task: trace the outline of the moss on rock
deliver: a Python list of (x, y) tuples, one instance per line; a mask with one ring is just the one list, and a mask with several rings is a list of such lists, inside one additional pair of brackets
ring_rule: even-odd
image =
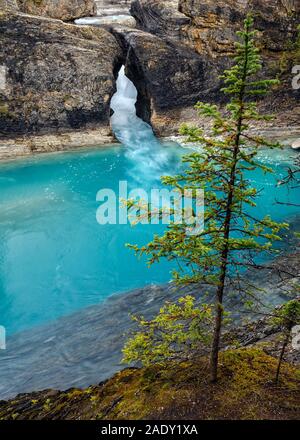
[(298, 419), (300, 415), (300, 377), (297, 368), (288, 364), (283, 365), (280, 383), (276, 386), (274, 382), (277, 360), (267, 354), (261, 349), (253, 347), (221, 352), (219, 381), (216, 385), (209, 382), (208, 365), (208, 357), (198, 357), (183, 363), (172, 363), (165, 369), (154, 367), (143, 369), (125, 369), (106, 382), (83, 390), (75, 389), (59, 392), (50, 390), (29, 394), (20, 395), (13, 400), (0, 403), (0, 419), (108, 419), (112, 420), (137, 419), (284, 419)]

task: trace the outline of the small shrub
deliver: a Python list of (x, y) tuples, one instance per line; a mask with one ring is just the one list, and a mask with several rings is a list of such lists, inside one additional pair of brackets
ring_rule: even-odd
[(132, 316), (133, 320), (138, 324), (139, 329), (133, 332), (132, 336), (126, 343), (123, 349), (123, 363), (141, 362), (145, 366), (149, 366), (152, 364), (165, 364), (168, 360), (188, 358), (190, 354), (198, 348), (200, 344), (208, 345), (211, 340), (211, 335), (210, 331), (213, 318), (212, 306), (205, 304), (198, 306), (195, 305), (195, 298), (191, 296), (186, 296), (181, 298), (175, 303), (167, 302), (160, 310), (157, 316), (153, 319), (148, 321), (143, 318)]

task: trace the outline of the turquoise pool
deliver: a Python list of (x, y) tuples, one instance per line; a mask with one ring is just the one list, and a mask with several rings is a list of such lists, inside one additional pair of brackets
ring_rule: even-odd
[[(109, 295), (154, 283), (164, 283), (170, 280), (171, 265), (165, 262), (149, 269), (142, 260), (138, 260), (130, 250), (125, 247), (126, 243), (148, 243), (154, 234), (164, 231), (162, 225), (140, 225), (133, 227), (129, 225), (99, 225), (96, 220), (96, 211), (99, 205), (95, 197), (101, 188), (110, 188), (118, 192), (119, 180), (127, 180), (129, 188), (142, 187), (146, 189), (161, 187), (159, 176), (179, 171), (181, 155), (187, 151), (174, 142), (159, 142), (154, 136), (150, 127), (129, 111), (123, 120), (116, 111), (112, 121), (116, 133), (123, 145), (38, 156), (0, 164), (0, 325), (5, 326), (9, 334), (45, 323), (93, 304), (101, 303)], [(265, 176), (260, 172), (253, 173), (249, 176), (257, 188), (263, 189), (254, 211), (262, 215), (269, 213), (277, 220), (293, 219), (299, 212), (299, 208), (275, 204), (275, 199), (295, 203), (299, 198), (299, 188), (292, 190), (285, 187), (276, 187), (276, 181), (285, 175), (287, 166), (292, 163), (294, 152), (290, 150), (278, 151), (262, 150), (260, 160), (274, 168), (274, 174)]]
[[(11, 333), (46, 322), (89, 305), (98, 303), (112, 293), (125, 291), (152, 283), (161, 283), (169, 281), (171, 265), (165, 263), (148, 268), (125, 247), (126, 243), (147, 243), (156, 232), (161, 232), (163, 227), (158, 225), (140, 225), (133, 227), (129, 225), (99, 225), (96, 220), (96, 210), (99, 205), (96, 201), (96, 192), (102, 188), (113, 188), (117, 193), (119, 180), (127, 180), (130, 186), (135, 187), (142, 182), (145, 188), (160, 185), (158, 177), (162, 174), (173, 172), (179, 167), (182, 149), (174, 144), (161, 144), (155, 142), (156, 151), (152, 150), (153, 156), (158, 155), (157, 170), (157, 179), (153, 178), (155, 166), (153, 162), (148, 175), (146, 167), (138, 165), (136, 156), (124, 146), (62, 154), (47, 155), (0, 165), (0, 298), (0, 323)], [(275, 198), (294, 203), (299, 195), (296, 191), (275, 187), (276, 179), (284, 175), (289, 153), (262, 152), (261, 160), (272, 164), (275, 174), (266, 176), (258, 172), (252, 177), (257, 187), (264, 188), (255, 210), (263, 214), (270, 213), (276, 220), (285, 220), (297, 213), (297, 208), (290, 206), (280, 206), (275, 203)]]

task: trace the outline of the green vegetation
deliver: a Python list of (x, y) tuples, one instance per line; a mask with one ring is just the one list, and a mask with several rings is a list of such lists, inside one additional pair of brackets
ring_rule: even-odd
[(140, 327), (140, 331), (133, 332), (133, 336), (127, 342), (123, 350), (124, 357), (123, 362), (127, 363), (140, 362), (145, 366), (149, 366), (154, 363), (163, 365), (171, 359), (186, 359), (202, 344), (206, 345), (211, 341), (210, 330), (212, 322), (212, 308), (208, 305), (195, 306), (195, 299), (191, 296), (187, 296), (180, 298), (176, 304), (166, 303), (155, 318), (149, 321), (142, 318), (133, 317)]
[[(225, 85), (223, 92), (231, 97), (224, 116), (215, 105), (200, 103), (196, 105), (200, 115), (206, 117), (211, 123), (211, 131), (209, 135), (197, 127), (182, 126), (181, 133), (187, 136), (187, 141), (201, 145), (201, 150), (188, 155), (183, 158), (186, 168), (181, 175), (163, 177), (162, 182), (184, 195), (185, 191), (195, 192), (199, 189), (205, 190), (205, 229), (196, 235), (186, 233), (189, 227), (188, 223), (179, 224), (174, 220), (167, 229), (163, 236), (155, 236), (152, 242), (142, 247), (131, 246), (138, 255), (146, 254), (150, 265), (164, 258), (178, 263), (178, 270), (173, 271), (173, 279), (179, 285), (194, 284), (199, 292), (198, 296), (202, 294), (199, 283), (204, 283), (214, 287), (216, 293), (214, 307), (215, 318), (211, 351), (210, 370), (211, 382), (217, 381), (220, 338), (223, 322), (225, 289), (229, 280), (233, 281), (233, 276), (238, 285), (241, 271), (250, 267), (259, 267), (255, 262), (255, 257), (259, 254), (270, 250), (275, 240), (280, 240), (279, 231), (289, 225), (276, 223), (268, 215), (264, 218), (256, 218), (249, 214), (245, 206), (255, 206), (257, 191), (244, 176), (246, 171), (252, 171), (259, 167), (265, 172), (272, 171), (255, 160), (259, 146), (279, 147), (258, 136), (251, 136), (248, 131), (250, 121), (269, 120), (271, 116), (264, 116), (259, 113), (256, 103), (258, 97), (265, 95), (271, 87), (278, 84), (278, 80), (257, 79), (257, 75), (261, 68), (261, 60), (255, 44), (256, 31), (252, 29), (253, 19), (249, 16), (245, 21), (243, 31), (237, 33), (241, 41), (236, 46), (235, 64), (231, 69), (224, 72), (223, 78)], [(125, 347), (127, 360), (138, 358), (137, 351), (134, 351), (136, 339), (132, 339)], [(240, 290), (240, 301), (243, 302), (256, 295), (252, 289), (247, 287)], [(139, 347), (140, 360), (148, 356), (149, 345), (145, 343), (143, 352), (141, 343)], [(139, 333), (140, 340), (147, 339), (147, 331)], [(128, 206), (132, 208), (132, 201), (128, 201)], [(174, 219), (176, 218), (176, 209), (174, 209)]]
[(229, 419), (299, 419), (300, 404), (299, 393), (299, 370), (283, 362), (280, 385), (275, 386), (274, 381), (277, 365), (276, 359), (255, 348), (228, 350), (220, 354), (219, 380), (217, 384), (211, 384), (208, 379), (209, 369), (208, 357), (195, 357), (186, 362), (171, 361), (165, 366), (153, 365), (147, 368), (123, 370), (103, 384), (84, 390), (77, 390), (62, 392), (43, 391), (26, 396), (22, 395), (0, 406), (0, 419), (78, 419), (82, 420), (97, 419), (120, 420), (155, 419), (176, 420)]
[(287, 346), (291, 338), (291, 334), (292, 328), (300, 323), (300, 302), (297, 300), (292, 300), (283, 305), (281, 309), (277, 313), (275, 319), (274, 317), (274, 322), (282, 328), (284, 336), (284, 340), (280, 354), (277, 368), (276, 373), (276, 383), (278, 383), (279, 379), (282, 362), (285, 352)]
[(287, 72), (290, 73), (292, 67), (300, 62), (300, 23), (297, 28), (297, 32), (294, 41), (288, 40), (286, 49), (281, 55), (279, 64), (280, 66), (280, 75), (282, 76), (286, 74)]
[(6, 103), (0, 100), (0, 118), (13, 118), (13, 114), (11, 113), (9, 109), (9, 105)]

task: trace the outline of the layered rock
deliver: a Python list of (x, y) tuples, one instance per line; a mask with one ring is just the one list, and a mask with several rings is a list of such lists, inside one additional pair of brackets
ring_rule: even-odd
[(179, 11), (178, 6), (178, 0), (170, 0), (162, 2), (155, 0), (134, 0), (131, 5), (131, 12), (137, 21), (140, 28), (148, 32), (156, 34), (156, 35), (180, 38), (182, 31), (182, 27), (190, 23), (191, 19)]
[[(151, 121), (159, 134), (168, 134), (178, 129), (177, 119), (195, 121), (197, 116), (189, 104), (198, 100), (219, 102), (224, 98), (219, 91), (222, 85), (219, 77), (222, 72), (231, 65), (237, 30), (241, 28), (243, 20), (249, 11), (253, 12), (255, 19), (255, 26), (259, 31), (257, 36), (263, 59), (263, 74), (269, 77), (280, 77), (282, 84), (273, 95), (261, 102), (263, 108), (277, 112), (279, 118), (274, 124), (291, 125), (299, 125), (300, 109), (299, 105), (300, 91), (292, 89), (292, 79), (291, 70), (297, 56), (295, 47), (296, 29), (300, 19), (299, 2), (291, 0), (264, 1), (260, 0), (221, 0), (217, 2), (212, 0), (174, 0), (163, 2), (156, 0), (133, 0), (131, 10), (140, 30), (154, 35), (158, 38), (149, 47), (148, 38), (144, 35), (144, 49), (135, 50), (137, 68), (145, 69), (145, 59), (151, 59), (151, 65), (160, 65), (160, 74), (156, 76), (154, 88), (150, 79), (153, 68), (147, 68), (144, 77), (147, 84), (143, 87), (151, 90), (152, 114)], [(166, 64), (165, 59), (165, 51), (161, 51), (162, 46), (180, 47), (181, 53), (190, 49), (188, 66), (183, 57), (177, 57), (178, 50), (174, 50), (175, 55), (172, 60), (171, 50)], [(172, 83), (174, 94), (169, 103), (165, 92), (165, 104), (161, 105), (161, 101), (156, 91), (168, 88), (169, 78)], [(205, 61), (205, 72), (188, 68), (192, 64), (196, 65), (199, 58)], [(178, 71), (178, 75), (173, 75), (172, 66)], [(181, 75), (185, 75), (186, 87), (182, 80)]]
[(247, 13), (251, 12), (255, 20), (255, 26), (260, 32), (259, 39), (266, 49), (283, 51), (289, 38), (293, 40), (296, 27), (299, 22), (300, 4), (297, 0), (217, 0), (170, 0), (162, 2), (158, 0), (133, 0), (131, 7), (131, 11), (142, 30), (166, 37), (177, 37), (192, 47), (199, 53), (205, 52), (211, 55), (221, 53), (232, 54), (233, 43), (236, 39), (235, 31), (240, 29), (243, 21)]
[[(7, 135), (30, 133), (51, 133), (55, 130), (107, 126), (109, 122), (109, 103), (114, 87), (114, 77), (122, 60), (126, 60), (126, 72), (138, 89), (137, 111), (139, 116), (151, 123), (156, 133), (162, 135), (177, 134), (179, 125), (184, 121), (196, 122), (198, 118), (193, 106), (198, 100), (222, 103), (225, 98), (220, 92), (221, 85), (220, 74), (232, 64), (233, 45), (236, 40), (235, 31), (240, 27), (248, 10), (254, 10), (259, 42), (264, 60), (263, 73), (269, 77), (280, 76), (283, 85), (260, 104), (268, 111), (275, 111), (279, 116), (273, 126), (299, 126), (300, 114), (300, 90), (293, 90), (291, 70), (293, 64), (300, 64), (299, 53), (295, 47), (296, 35), (296, 26), (299, 21), (299, 2), (288, 0), (265, 1), (259, 0), (221, 0), (217, 2), (210, 0), (172, 0), (162, 2), (157, 0), (133, 0), (131, 11), (137, 22), (138, 30), (111, 21), (106, 15), (110, 11), (127, 11), (128, 6), (125, 0), (102, 0), (97, 2), (103, 29), (94, 30), (88, 27), (77, 28), (41, 18), (18, 15), (9, 17), (1, 15), (0, 94), (0, 130)], [(7, 4), (14, 0), (1, 0)], [(299, 131), (292, 135), (298, 137)], [(128, 25), (132, 17), (128, 16)]]
[[(206, 58), (194, 53), (195, 52), (170, 40), (165, 40), (146, 32), (122, 27), (114, 27), (111, 31), (119, 41), (120, 45), (127, 54), (126, 61), (126, 74), (134, 83), (138, 91), (138, 98), (136, 106), (138, 115), (151, 124), (158, 135), (172, 134), (172, 129), (168, 132), (168, 119), (170, 110), (184, 107), (188, 105), (192, 106), (199, 97), (199, 90), (203, 91), (203, 98), (209, 99), (212, 95), (217, 97), (216, 81), (209, 62)], [(204, 91), (202, 84), (206, 86)]]
[(216, 57), (221, 54), (228, 54), (232, 53), (233, 43), (236, 39), (235, 32), (240, 29), (243, 20), (249, 11), (252, 13), (255, 21), (255, 28), (259, 30), (258, 39), (261, 49), (273, 52), (281, 52), (287, 49), (287, 43), (294, 40), (296, 28), (299, 22), (300, 4), (298, 1), (290, 0), (238, 0), (223, 0), (216, 2), (212, 0), (179, 0), (179, 8), (181, 12), (190, 18), (190, 24), (182, 29), (182, 33), (185, 37), (188, 44), (195, 48), (198, 53), (206, 52), (210, 55)]
[(18, 0), (20, 11), (30, 14), (41, 16), (45, 16), (66, 21), (72, 20), (81, 17), (88, 16), (92, 16), (96, 14), (96, 5), (94, 0)]
[(17, 14), (5, 13), (0, 15), (0, 32), (1, 38), (0, 67), (0, 129), (2, 137), (20, 135), (28, 133), (33, 134), (53, 133), (81, 129), (105, 129), (109, 134), (110, 99), (115, 90), (115, 75), (121, 63), (122, 53), (113, 36), (107, 30), (64, 24), (60, 21)]
[(126, 15), (124, 14), (130, 15), (129, 13), (130, 5), (130, 1), (126, 0), (95, 0), (97, 12), (97, 16), (119, 15)]

